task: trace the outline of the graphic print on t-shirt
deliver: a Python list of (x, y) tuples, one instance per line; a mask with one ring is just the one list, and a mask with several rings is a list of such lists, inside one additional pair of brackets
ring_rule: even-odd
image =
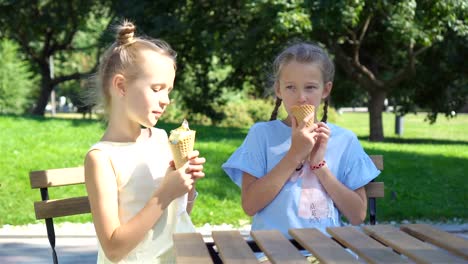
[(295, 182), (298, 178), (302, 178), (302, 184), (298, 207), (298, 216), (301, 218), (307, 219), (311, 221), (318, 221), (326, 218), (330, 216), (330, 209), (329, 204), (333, 202), (326, 192), (316, 176), (310, 169), (306, 163), (300, 170), (294, 172), (291, 176), (290, 181)]

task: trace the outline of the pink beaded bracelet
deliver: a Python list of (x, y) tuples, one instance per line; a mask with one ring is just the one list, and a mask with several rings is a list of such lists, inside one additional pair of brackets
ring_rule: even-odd
[(310, 169), (313, 170), (319, 169), (320, 168), (326, 165), (326, 161), (324, 160), (320, 162), (316, 165), (310, 165)]

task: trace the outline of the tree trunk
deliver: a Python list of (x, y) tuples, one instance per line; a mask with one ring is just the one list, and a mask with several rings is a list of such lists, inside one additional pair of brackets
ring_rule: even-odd
[(368, 109), (369, 107), (370, 129), (369, 141), (380, 142), (384, 140), (382, 114), (384, 107), (384, 101), (386, 97), (386, 91), (379, 87), (370, 92), (370, 99)]
[(41, 69), (41, 85), (40, 94), (37, 100), (34, 108), (32, 112), (33, 115), (37, 115), (44, 116), (46, 107), (51, 93), (53, 89), (52, 82), (50, 75), (50, 70), (47, 62), (46, 65), (42, 66)]

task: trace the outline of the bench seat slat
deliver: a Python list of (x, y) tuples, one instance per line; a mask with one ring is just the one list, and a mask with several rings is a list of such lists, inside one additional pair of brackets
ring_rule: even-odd
[(84, 167), (75, 167), (73, 168), (51, 169), (50, 170), (32, 171), (30, 173), (30, 183), (32, 189), (39, 188), (44, 188), (61, 186), (79, 184), (83, 184), (85, 179), (84, 176)]
[(306, 258), (301, 254), (293, 244), (277, 230), (257, 230), (255, 231), (251, 231), (251, 236), (253, 237), (257, 244), (273, 264), (280, 263), (288, 264), (289, 263), (302, 263), (307, 264)]
[(409, 234), (420, 239), (445, 249), (458, 255), (468, 259), (468, 241), (455, 235), (439, 230), (429, 225), (425, 224), (408, 224), (400, 226), (400, 229)]
[(306, 249), (310, 252), (322, 263), (345, 263), (349, 264), (356, 263), (360, 263), (356, 258), (349, 253), (344, 250), (343, 247), (333, 240), (325, 235), (319, 230), (315, 228), (305, 228), (303, 229), (293, 229), (289, 230), (289, 234)]
[(228, 264), (242, 263), (247, 264), (254, 264), (258, 263), (257, 259), (251, 249), (241, 235), (239, 231), (235, 230), (231, 231), (212, 231), (212, 235), (213, 239), (223, 263)]
[(358, 230), (354, 227), (350, 226), (346, 226), (342, 227), (330, 227), (326, 229), (328, 233), (332, 235), (338, 242), (349, 248), (354, 252), (361, 258), (363, 258), (366, 262), (374, 264), (375, 263), (410, 263), (409, 261), (403, 258), (392, 250), (391, 248), (385, 246)]
[(36, 217), (36, 219), (41, 219), (58, 217), (79, 214), (90, 213), (90, 206), (89, 201), (87, 196), (81, 196), (83, 197), (78, 197), (62, 199), (42, 201), (35, 202), (34, 206)]
[(466, 262), (449, 254), (445, 251), (443, 251), (433, 246), (415, 238), (401, 231), (397, 228), (390, 225), (376, 225), (374, 226), (367, 226), (363, 228), (365, 232), (382, 243), (391, 247), (396, 251), (407, 256), (418, 263), (466, 263)]
[(212, 259), (209, 253), (202, 236), (200, 233), (177, 233), (173, 235), (175, 249), (176, 261), (179, 264), (208, 264), (213, 263)]

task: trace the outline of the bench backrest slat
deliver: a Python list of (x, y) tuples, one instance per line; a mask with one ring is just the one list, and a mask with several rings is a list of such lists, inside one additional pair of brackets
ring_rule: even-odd
[(369, 182), (365, 187), (366, 191), (366, 194), (368, 198), (380, 198), (384, 197), (384, 183), (382, 182)]
[(83, 184), (85, 180), (84, 175), (84, 167), (72, 167), (74, 168), (51, 169), (47, 170), (35, 171), (30, 171), (30, 180), (31, 188), (42, 188), (55, 187), (69, 185), (79, 184)]
[(87, 195), (82, 197), (76, 197), (63, 199), (40, 201), (34, 203), (34, 207), (36, 215), (36, 219), (42, 219), (58, 217), (80, 214), (90, 213), (90, 206), (89, 201)]
[(369, 155), (369, 156), (373, 162), (374, 164), (377, 168), (377, 169), (382, 170), (384, 169), (383, 156), (384, 155)]

